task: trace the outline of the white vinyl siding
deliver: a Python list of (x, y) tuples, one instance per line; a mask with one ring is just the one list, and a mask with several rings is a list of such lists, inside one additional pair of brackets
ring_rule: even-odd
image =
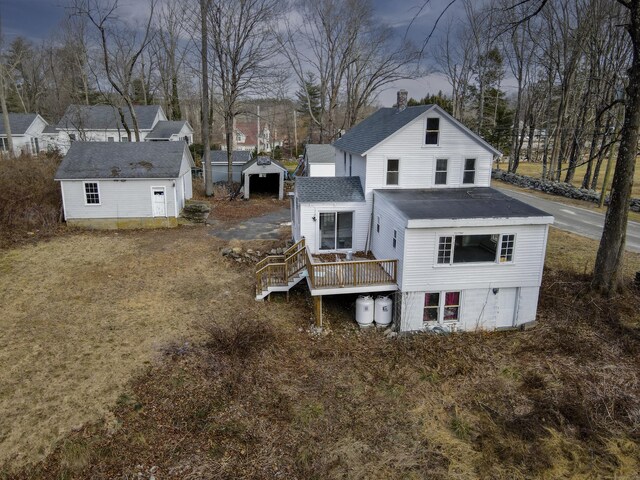
[(300, 220), (299, 218), (300, 232), (299, 237), (305, 237), (306, 244), (312, 253), (319, 253), (319, 225), (321, 212), (353, 212), (353, 242), (352, 247), (348, 250), (357, 251), (364, 251), (366, 243), (368, 231), (368, 221), (367, 204), (364, 202), (346, 202), (344, 203), (300, 203)]
[[(403, 272), (404, 247), (405, 235), (406, 219), (399, 213), (380, 195), (376, 195), (374, 202), (374, 217), (376, 221), (371, 239), (371, 251), (377, 259), (398, 259), (398, 283), (400, 286)], [(396, 246), (397, 247), (393, 248), (393, 239), (394, 231), (397, 231)], [(379, 217), (380, 230), (378, 234), (377, 230), (377, 223)]]
[[(437, 158), (448, 158), (447, 187), (456, 188), (463, 187), (462, 183), (465, 158), (475, 158), (475, 186), (490, 186), (491, 165), (493, 158), (493, 153), (466, 134), (444, 117), (440, 119), (439, 145), (424, 145), (426, 126), (426, 114), (408, 125), (368, 152), (366, 159), (367, 165), (366, 180), (363, 184), (366, 195), (374, 189), (385, 188), (432, 188), (435, 181), (435, 167)], [(387, 187), (386, 182), (387, 158), (401, 158), (399, 185)], [(340, 152), (340, 162), (342, 162), (342, 152)], [(429, 113), (429, 117), (437, 116)]]
[[(508, 227), (509, 231), (504, 233), (505, 226), (468, 227), (461, 229), (406, 229), (404, 250), (405, 262), (401, 288), (407, 291), (438, 291), (491, 286), (496, 288), (509, 287), (539, 286), (544, 262), (547, 225), (520, 225)], [(457, 234), (496, 234), (507, 233), (516, 235), (516, 240), (513, 263), (504, 263), (492, 262), (488, 263), (437, 265), (438, 240), (440, 237), (453, 236)], [(488, 225), (491, 219), (487, 219)]]
[(335, 164), (324, 164), (319, 163), (315, 164), (309, 164), (309, 177), (332, 177), (336, 176), (335, 173)]

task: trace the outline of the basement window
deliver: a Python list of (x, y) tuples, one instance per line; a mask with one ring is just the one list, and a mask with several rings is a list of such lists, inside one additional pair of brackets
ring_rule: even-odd
[(454, 291), (452, 292), (427, 292), (425, 296), (423, 318), (423, 322), (430, 323), (456, 322), (460, 319), (461, 291)]

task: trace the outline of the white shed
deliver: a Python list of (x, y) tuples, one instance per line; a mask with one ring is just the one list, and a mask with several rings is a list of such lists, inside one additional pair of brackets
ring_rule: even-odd
[(244, 188), (244, 198), (250, 198), (251, 191), (255, 192), (270, 193), (277, 194), (279, 199), (282, 200), (284, 196), (284, 181), (288, 173), (286, 168), (278, 162), (268, 157), (257, 157), (244, 165), (242, 172)]
[(191, 168), (195, 165), (185, 142), (140, 142), (130, 143), (108, 142), (74, 142), (62, 162), (54, 178), (60, 182), (65, 217), (67, 224), (95, 228), (128, 228), (176, 226), (178, 217), (187, 199), (192, 197)]

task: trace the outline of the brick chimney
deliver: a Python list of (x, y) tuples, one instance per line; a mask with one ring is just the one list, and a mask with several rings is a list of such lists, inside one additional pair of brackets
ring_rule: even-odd
[(398, 112), (401, 112), (406, 109), (407, 105), (408, 97), (408, 93), (406, 90), (402, 89), (397, 92), (397, 106)]

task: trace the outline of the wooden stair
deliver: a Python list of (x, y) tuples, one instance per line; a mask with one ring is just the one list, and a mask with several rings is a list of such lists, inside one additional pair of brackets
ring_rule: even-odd
[(305, 242), (304, 237), (281, 255), (268, 256), (256, 264), (256, 300), (262, 300), (274, 292), (287, 292), (294, 286), (307, 276), (307, 259)]

